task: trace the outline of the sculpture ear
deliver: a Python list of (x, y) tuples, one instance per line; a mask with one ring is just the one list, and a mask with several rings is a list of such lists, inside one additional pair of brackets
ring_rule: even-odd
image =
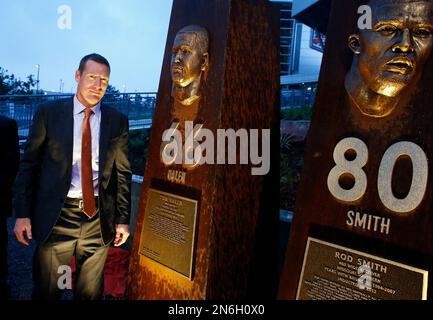
[(361, 47), (360, 38), (358, 34), (351, 34), (348, 39), (348, 45), (350, 49), (355, 53), (353, 54), (359, 55), (361, 52)]
[(206, 53), (203, 53), (202, 58), (201, 69), (203, 72), (207, 71), (207, 70), (209, 66), (209, 56), (208, 52), (204, 52)]

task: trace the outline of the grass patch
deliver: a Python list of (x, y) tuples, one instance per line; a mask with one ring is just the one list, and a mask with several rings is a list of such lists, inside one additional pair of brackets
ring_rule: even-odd
[(283, 120), (311, 120), (313, 108), (310, 106), (303, 106), (305, 107), (301, 107), (282, 109), (280, 111), (280, 119)]

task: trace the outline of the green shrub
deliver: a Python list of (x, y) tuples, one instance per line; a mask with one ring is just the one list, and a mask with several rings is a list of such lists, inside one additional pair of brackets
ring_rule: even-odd
[(286, 210), (293, 211), (295, 206), (295, 199), (300, 179), (300, 175), (303, 163), (304, 143), (302, 142), (294, 142), (292, 136), (287, 134), (282, 134), (280, 137), (280, 208)]
[(129, 157), (131, 164), (133, 174), (143, 176), (145, 167), (148, 148), (150, 133), (150, 129), (140, 129), (138, 130), (131, 130), (129, 133)]
[(308, 106), (304, 106), (306, 107), (301, 107), (282, 109), (280, 111), (280, 118), (283, 120), (311, 120), (313, 107)]

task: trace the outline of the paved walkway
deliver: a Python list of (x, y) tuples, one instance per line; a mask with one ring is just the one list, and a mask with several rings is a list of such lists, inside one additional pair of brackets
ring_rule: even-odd
[[(32, 259), (35, 248), (35, 241), (31, 242), (30, 246), (23, 245), (18, 242), (13, 232), (14, 220), (11, 218), (8, 219), (8, 265), (9, 273), (8, 280), (11, 290), (11, 300), (31, 300), (33, 287), (32, 274)], [(122, 299), (125, 288), (128, 268), (128, 251), (131, 243), (129, 239), (121, 248), (110, 248), (109, 257), (105, 269), (105, 281), (104, 300), (115, 300)], [(65, 290), (63, 297), (64, 300), (72, 300), (72, 290)]]
[(35, 246), (34, 240), (32, 241), (30, 246), (25, 246), (19, 243), (18, 242), (13, 232), (14, 219), (10, 218), (8, 220), (8, 258), (9, 274), (8, 281), (11, 288), (11, 299), (20, 300), (30, 300), (33, 286), (32, 277), (32, 258)]
[[(32, 258), (36, 243), (32, 241), (30, 246), (24, 246), (17, 241), (13, 231), (14, 219), (8, 218), (8, 253), (9, 275), (8, 281), (11, 288), (11, 299), (26, 300), (30, 300), (33, 288), (32, 275)], [(131, 235), (127, 242), (119, 248), (127, 251), (131, 250), (132, 239), (134, 232), (136, 214), (139, 204), (139, 199), (141, 191), (142, 177), (134, 176), (131, 191), (132, 191), (131, 214)], [(119, 255), (114, 254), (114, 258), (111, 260), (114, 266), (109, 264), (106, 273), (111, 282), (106, 285), (106, 288), (115, 290), (116, 294), (123, 286), (119, 284), (119, 272), (125, 277), (125, 270), (127, 270), (127, 261), (119, 261)], [(66, 292), (66, 299), (70, 298), (70, 292)], [(104, 299), (113, 299), (109, 297), (104, 297)]]

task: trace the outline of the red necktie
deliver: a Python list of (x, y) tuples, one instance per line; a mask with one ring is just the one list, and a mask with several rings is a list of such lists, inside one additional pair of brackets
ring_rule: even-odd
[(83, 122), (82, 135), (81, 165), (81, 176), (83, 199), (83, 211), (90, 219), (96, 212), (96, 207), (95, 202), (93, 182), (92, 163), (92, 144), (90, 124), (90, 117), (93, 112), (90, 108), (85, 108), (85, 117)]

